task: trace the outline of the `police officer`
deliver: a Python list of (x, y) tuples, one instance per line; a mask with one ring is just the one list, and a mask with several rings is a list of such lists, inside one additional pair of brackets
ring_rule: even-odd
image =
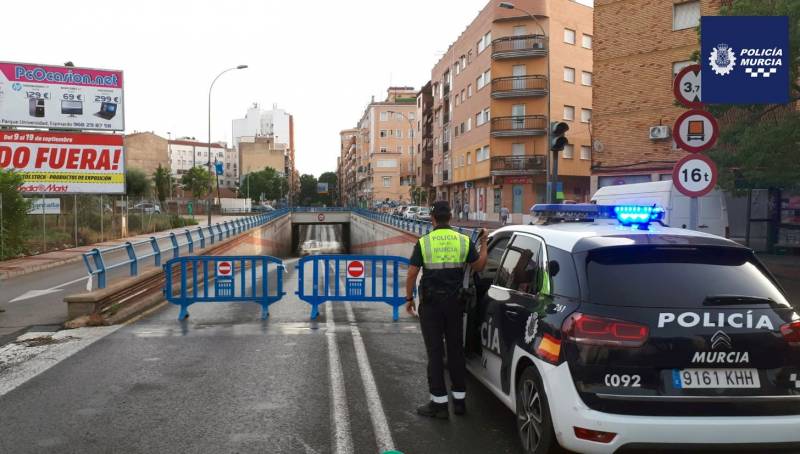
[[(433, 204), (431, 216), (434, 229), (418, 241), (411, 256), (406, 285), (406, 294), (412, 296), (420, 268), (424, 269), (420, 286), (420, 303), (418, 313), (428, 358), (427, 372), (430, 392), (430, 402), (417, 408), (417, 413), (424, 416), (449, 419), (448, 396), (444, 378), (444, 341), (447, 346), (447, 358), (452, 387), (454, 414), (465, 414), (465, 379), (466, 371), (462, 340), (464, 304), (462, 294), (465, 268), (468, 263), (473, 271), (482, 271), (487, 259), (485, 231), (481, 230), (481, 245), (479, 254), (470, 238), (452, 229), (449, 225), (452, 214), (448, 201), (438, 201)], [(406, 311), (414, 313), (414, 297), (407, 297)]]

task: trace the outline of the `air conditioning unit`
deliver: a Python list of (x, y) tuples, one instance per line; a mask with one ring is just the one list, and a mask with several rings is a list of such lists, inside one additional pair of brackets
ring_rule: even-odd
[(649, 132), (649, 136), (650, 140), (654, 140), (665, 139), (670, 137), (670, 131), (668, 126), (664, 125), (660, 125), (658, 126), (654, 126), (650, 127)]

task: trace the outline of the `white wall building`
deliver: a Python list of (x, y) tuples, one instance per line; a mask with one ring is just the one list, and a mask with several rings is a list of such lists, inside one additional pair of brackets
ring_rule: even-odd
[(275, 144), (283, 144), (290, 148), (292, 144), (290, 125), (291, 123), (291, 115), (283, 109), (280, 109), (274, 104), (272, 110), (262, 110), (256, 102), (247, 111), (245, 118), (232, 120), (232, 137), (234, 148), (238, 149), (239, 143), (242, 137), (256, 137), (273, 136)]
[[(170, 161), (170, 167), (173, 177), (179, 179), (194, 166), (207, 168), (209, 156), (209, 147), (207, 143), (184, 139), (168, 140), (168, 154)], [(222, 162), (224, 166), (223, 175), (220, 176), (220, 187), (234, 188), (239, 177), (238, 168), (238, 151), (226, 148), (225, 144), (215, 143), (211, 145), (211, 162)]]

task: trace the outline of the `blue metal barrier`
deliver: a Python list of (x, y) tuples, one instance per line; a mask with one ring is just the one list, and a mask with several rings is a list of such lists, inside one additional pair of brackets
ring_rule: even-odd
[[(173, 232), (119, 245), (101, 249), (95, 248), (82, 255), (90, 278), (97, 276), (97, 288), (105, 288), (107, 283), (107, 274), (109, 270), (129, 265), (129, 276), (137, 276), (139, 271), (138, 262), (153, 256), (155, 266), (160, 266), (162, 255), (171, 251), (173, 258), (180, 256), (181, 248), (185, 248), (187, 253), (193, 253), (195, 241), (199, 241), (199, 247), (204, 249), (207, 245), (223, 239), (223, 235), (232, 236), (234, 223), (225, 221), (224, 226), (219, 223), (209, 226), (200, 226), (185, 230), (181, 236), (186, 240), (180, 240), (178, 235)], [(290, 209), (282, 209), (266, 214), (252, 216), (245, 219), (246, 223), (240, 224), (244, 226), (238, 233), (263, 225), (289, 213)], [(109, 258), (113, 253), (117, 253), (113, 262)], [(127, 252), (126, 256), (122, 255), (123, 251)], [(160, 244), (163, 239), (166, 244)]]
[[(180, 306), (179, 321), (188, 317), (188, 305), (201, 302), (254, 302), (262, 305), (262, 320), (268, 318), (268, 306), (278, 301), (286, 294), (283, 290), (283, 280), (284, 266), (282, 260), (269, 256), (190, 256), (170, 259), (164, 266), (165, 276), (164, 295), (169, 302)], [(269, 282), (275, 275), (275, 284)]]
[[(358, 255), (313, 255), (301, 258), (297, 263), (298, 275), (298, 289), (296, 293), (300, 299), (312, 305), (311, 319), (316, 319), (319, 313), (319, 306), (326, 302), (344, 301), (361, 302), (385, 302), (393, 307), (393, 320), (397, 321), (399, 317), (399, 307), (405, 304), (405, 273), (410, 262), (407, 258), (396, 256)], [(355, 263), (360, 263), (354, 268), (362, 272), (349, 273), (348, 268)]]
[[(430, 232), (433, 228), (431, 223), (426, 221), (412, 220), (393, 215), (386, 213), (380, 213), (364, 209), (353, 209), (354, 213), (368, 219), (386, 224), (421, 236)], [(473, 242), (477, 242), (480, 229), (460, 227), (454, 227), (454, 229), (461, 233), (469, 236)]]

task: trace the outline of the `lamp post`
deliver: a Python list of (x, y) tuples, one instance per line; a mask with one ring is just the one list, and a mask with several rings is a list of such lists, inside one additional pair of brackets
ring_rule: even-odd
[(400, 112), (391, 111), (387, 111), (390, 115), (397, 114), (401, 115), (408, 122), (410, 127), (409, 130), (411, 134), (411, 146), (412, 150), (411, 157), (411, 162), (413, 174), (412, 185), (412, 202), (417, 205), (416, 194), (416, 174), (415, 157), (416, 151), (414, 141), (414, 129), (412, 120), (405, 115), (404, 113)]
[[(216, 81), (224, 74), (230, 71), (249, 68), (247, 65), (238, 65), (238, 66), (226, 69), (217, 75), (213, 80), (209, 88), (208, 105), (208, 167), (209, 175), (211, 175), (212, 168), (211, 155), (211, 100), (212, 90)], [(207, 216), (207, 220), (209, 227), (211, 224), (211, 211), (213, 192), (210, 184), (209, 184), (207, 200), (207, 207), (208, 211)]]
[(498, 7), (506, 9), (516, 9), (528, 15), (534, 21), (541, 31), (541, 34), (547, 45), (546, 61), (547, 81), (547, 120), (545, 125), (547, 129), (546, 140), (547, 159), (546, 160), (546, 199), (548, 203), (554, 203), (552, 183), (557, 179), (557, 163), (558, 155), (553, 156), (550, 150), (551, 132), (550, 124), (551, 118), (551, 88), (550, 57), (549, 38), (540, 22), (535, 15), (524, 9), (517, 7), (511, 2), (499, 2)]

